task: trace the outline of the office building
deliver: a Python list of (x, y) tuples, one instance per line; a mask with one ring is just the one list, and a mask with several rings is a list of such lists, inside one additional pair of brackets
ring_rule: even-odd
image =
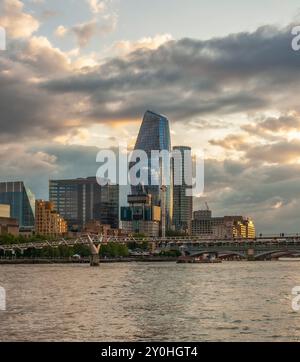
[(10, 205), (0, 204), (0, 236), (3, 235), (9, 235), (18, 236), (19, 234), (19, 225), (17, 219), (11, 218), (10, 215)]
[(29, 229), (34, 227), (34, 214), (35, 198), (31, 191), (26, 187), (23, 182), (20, 181), (16, 182), (0, 182), (0, 203), (10, 205), (10, 217), (18, 220), (19, 227), (25, 229)]
[(173, 148), (173, 155), (174, 157), (172, 161), (173, 169), (173, 224), (176, 231), (183, 232), (187, 234), (191, 234), (191, 225), (193, 213), (193, 197), (187, 193), (191, 191), (192, 181), (192, 163), (191, 148), (184, 146), (177, 146)]
[(66, 234), (68, 230), (66, 221), (55, 211), (53, 203), (48, 201), (40, 200), (36, 200), (35, 211), (35, 231), (36, 235), (50, 236), (54, 237), (59, 236)]
[(7, 218), (11, 217), (10, 216), (10, 205), (4, 204), (0, 204), (0, 217)]
[(212, 214), (210, 210), (199, 210), (194, 212), (194, 217), (192, 223), (192, 235), (200, 235), (204, 237), (217, 238), (223, 239), (238, 238), (255, 238), (256, 234), (254, 223), (252, 219), (247, 217), (239, 216), (212, 217)]
[(98, 220), (103, 224), (107, 224), (114, 228), (119, 228), (119, 186), (110, 184), (101, 187), (97, 182), (96, 177), (90, 177), (88, 178), (84, 178), (65, 180), (51, 180), (49, 183), (49, 199), (53, 204), (55, 209), (67, 222), (70, 230), (75, 230), (82, 231), (86, 223), (92, 220)]
[(11, 235), (17, 237), (19, 234), (19, 225), (17, 219), (12, 218), (0, 217), (0, 236), (3, 235)]
[[(169, 125), (169, 121), (165, 116), (149, 111), (147, 111), (144, 116), (139, 132), (134, 150), (141, 150), (145, 151), (148, 157), (148, 181), (145, 185), (132, 186), (132, 194), (134, 195), (146, 193), (152, 195), (152, 205), (161, 207), (163, 199), (164, 199), (165, 210), (162, 210), (166, 221), (166, 227), (170, 228), (172, 224), (173, 212), (172, 169), (171, 163), (163, 165), (160, 161), (158, 168), (151, 164), (151, 151), (167, 151), (171, 154), (171, 141)], [(163, 192), (161, 187), (163, 185), (167, 186)], [(133, 163), (129, 166), (132, 167)]]
[(160, 207), (152, 204), (152, 198), (151, 194), (140, 194), (136, 195), (128, 195), (128, 201), (129, 207), (121, 207), (121, 219), (122, 229), (125, 233), (130, 234), (139, 234), (152, 237), (158, 237), (160, 231), (161, 211)]

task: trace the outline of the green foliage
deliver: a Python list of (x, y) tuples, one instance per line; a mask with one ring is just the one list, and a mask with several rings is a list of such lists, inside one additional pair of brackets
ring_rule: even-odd
[(21, 235), (17, 237), (9, 234), (5, 235), (1, 235), (0, 238), (0, 245), (23, 244), (21, 243), (34, 243), (41, 242), (46, 240), (51, 241), (53, 238), (40, 235), (34, 235), (28, 238), (25, 237)]
[[(72, 247), (62, 245), (58, 247), (47, 247), (40, 249), (34, 248), (34, 247), (23, 251), (19, 250), (16, 250), (15, 255), (16, 257), (35, 258), (67, 258), (71, 257), (76, 254), (80, 255), (82, 257), (90, 257), (90, 251), (89, 246), (85, 245), (75, 245)], [(100, 249), (100, 255), (110, 257), (126, 257), (129, 255), (128, 248), (126, 245), (114, 243), (109, 243), (106, 245), (102, 245)], [(32, 243), (34, 244), (46, 240), (50, 241), (47, 237), (35, 235), (30, 238), (25, 238), (21, 236), (17, 237), (10, 235), (5, 235), (0, 237), (0, 245), (7, 245), (18, 244), (21, 246), (22, 243)], [(147, 248), (147, 242), (142, 244), (138, 244), (140, 248)], [(5, 256), (10, 256), (13, 254), (10, 252), (6, 252)], [(4, 256), (4, 251), (0, 250), (0, 256)]]
[(128, 248), (127, 246), (123, 244), (109, 243), (106, 245), (102, 245), (100, 249), (100, 256), (105, 257), (126, 257), (129, 255)]

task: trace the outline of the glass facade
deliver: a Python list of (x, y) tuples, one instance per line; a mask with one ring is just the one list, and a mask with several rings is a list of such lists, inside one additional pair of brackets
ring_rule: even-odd
[[(135, 150), (142, 150), (146, 152), (148, 157), (148, 185), (132, 186), (132, 194), (147, 193), (152, 195), (152, 199), (153, 205), (161, 206), (161, 190), (160, 190), (162, 183), (162, 167), (161, 162), (158, 169), (154, 169), (151, 163), (151, 151), (161, 151), (165, 150), (171, 152), (171, 139), (170, 134), (169, 121), (165, 116), (149, 111), (147, 111), (144, 116), (143, 121), (138, 136), (135, 147)], [(165, 172), (170, 175), (170, 180), (169, 185), (167, 182), (166, 197), (166, 219), (168, 228), (172, 225), (173, 208), (172, 193), (172, 168), (170, 163), (170, 169)], [(151, 175), (156, 175), (157, 180), (154, 185), (151, 181)]]
[(0, 182), (0, 203), (10, 205), (10, 217), (17, 219), (19, 223), (20, 228), (34, 228), (34, 218), (35, 198), (33, 194), (29, 189), (25, 187), (24, 183), (20, 181), (16, 182)]
[(179, 157), (174, 156), (173, 165), (173, 172), (174, 178), (178, 176), (179, 185), (174, 179), (173, 194), (173, 208), (174, 212), (173, 217), (173, 223), (177, 231), (185, 232), (191, 234), (191, 224), (193, 208), (193, 197), (186, 194), (188, 189), (191, 189), (192, 179), (192, 161), (191, 148), (184, 146), (178, 146), (173, 148), (174, 154), (178, 153)]
[(109, 184), (105, 186), (100, 186), (97, 182), (96, 177), (85, 178), (66, 180), (51, 180), (49, 183), (49, 198), (51, 202), (53, 202), (55, 210), (66, 220), (70, 229), (82, 229), (86, 223), (92, 220), (96, 220), (115, 228), (119, 228), (119, 186)]

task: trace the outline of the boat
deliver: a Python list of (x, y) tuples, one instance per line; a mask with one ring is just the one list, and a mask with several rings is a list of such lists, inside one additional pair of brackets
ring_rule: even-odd
[(215, 259), (194, 259), (193, 263), (201, 263), (205, 264), (214, 263), (222, 263), (222, 260), (217, 258)]
[(184, 256), (180, 256), (177, 261), (177, 263), (198, 263), (202, 264), (217, 263), (222, 263), (222, 260), (218, 258), (204, 258), (196, 257)]
[(291, 261), (295, 262), (298, 261), (298, 262), (300, 261), (300, 257), (281, 257), (277, 259), (279, 260), (277, 261)]

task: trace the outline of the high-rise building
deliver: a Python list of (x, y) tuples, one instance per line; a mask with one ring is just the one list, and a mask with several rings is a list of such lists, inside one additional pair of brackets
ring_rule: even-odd
[[(144, 116), (135, 146), (135, 150), (141, 150), (145, 151), (148, 157), (148, 181), (146, 185), (132, 186), (132, 194), (136, 195), (139, 194), (150, 194), (152, 198), (152, 204), (156, 206), (161, 206), (163, 196), (164, 198), (165, 210), (161, 210), (165, 214), (167, 227), (171, 227), (173, 214), (173, 203), (172, 199), (173, 195), (172, 188), (172, 167), (170, 162), (170, 168), (163, 173), (163, 167), (162, 163), (159, 164), (158, 169), (155, 169), (151, 163), (151, 151), (167, 151), (171, 154), (171, 141), (169, 125), (169, 121), (165, 116), (149, 111), (147, 111)], [(163, 174), (170, 176), (168, 180), (163, 180)], [(162, 186), (165, 185), (166, 187), (162, 192)], [(155, 178), (155, 182), (151, 181)]]
[(190, 234), (191, 232), (191, 227), (193, 208), (193, 199), (192, 195), (186, 194), (191, 191), (192, 183), (192, 163), (191, 148), (184, 146), (177, 146), (173, 148), (173, 156), (174, 156), (172, 164), (173, 166), (173, 223), (176, 231), (184, 232)]
[(35, 232), (37, 235), (52, 236), (59, 236), (65, 234), (68, 230), (67, 226), (67, 222), (55, 211), (53, 203), (48, 201), (40, 200), (36, 200), (35, 211)]
[(49, 185), (49, 198), (51, 202), (53, 202), (55, 210), (67, 221), (69, 229), (77, 229), (81, 231), (84, 227), (86, 223), (92, 220), (98, 220), (103, 224), (107, 224), (114, 228), (119, 228), (119, 186), (117, 185), (108, 184), (104, 186), (100, 186), (97, 181), (96, 177), (90, 177), (88, 178), (83, 178), (67, 180), (50, 180)]
[(0, 182), (0, 203), (10, 205), (10, 217), (17, 219), (19, 224), (20, 228), (34, 228), (34, 216), (35, 198), (31, 191), (25, 186), (23, 182), (20, 181), (16, 182)]

